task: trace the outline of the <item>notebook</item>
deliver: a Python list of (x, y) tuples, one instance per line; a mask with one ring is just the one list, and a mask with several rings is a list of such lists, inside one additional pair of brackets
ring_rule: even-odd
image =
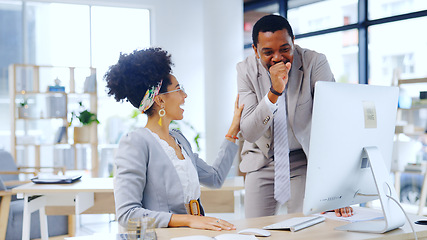
[(311, 226), (324, 221), (326, 217), (322, 216), (313, 216), (311, 217), (297, 217), (289, 219), (270, 225), (263, 227), (263, 229), (272, 230), (289, 230), (293, 232), (299, 231), (300, 230)]
[(65, 184), (72, 183), (78, 180), (83, 176), (81, 175), (70, 176), (66, 176), (52, 175), (54, 176), (42, 177), (36, 177), (31, 179), (32, 182), (39, 184)]

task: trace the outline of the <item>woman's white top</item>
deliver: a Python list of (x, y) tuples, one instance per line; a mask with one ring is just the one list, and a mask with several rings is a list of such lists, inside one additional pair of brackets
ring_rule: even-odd
[(184, 202), (188, 204), (190, 200), (197, 200), (200, 196), (200, 185), (197, 171), (192, 163), (190, 158), (186, 152), (181, 146), (177, 143), (180, 147), (182, 151), (184, 158), (183, 160), (179, 159), (174, 149), (165, 141), (158, 136), (158, 135), (147, 128), (164, 150), (174, 166), (176, 170), (183, 188)]

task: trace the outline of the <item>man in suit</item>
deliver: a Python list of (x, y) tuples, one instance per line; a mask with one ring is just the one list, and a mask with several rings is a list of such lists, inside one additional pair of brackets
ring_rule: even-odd
[[(286, 201), (287, 213), (302, 212), (307, 166), (307, 158), (309, 146), (314, 90), (316, 81), (335, 81), (327, 60), (324, 55), (294, 44), (294, 35), (291, 27), (285, 18), (275, 15), (267, 15), (258, 20), (254, 26), (252, 34), (254, 55), (248, 57), (237, 65), (238, 79), (238, 90), (240, 98), (240, 104), (244, 104), (241, 121), (241, 133), (245, 140), (242, 150), (242, 161), (240, 165), (240, 170), (246, 173), (245, 186), (245, 211), (246, 217), (257, 217), (275, 215), (279, 205), (275, 195), (275, 154), (274, 135), (279, 133), (274, 132), (274, 122), (277, 118), (278, 102), (279, 96), (284, 95), (287, 114), (285, 118), (287, 129), (287, 146), (289, 150), (289, 160), (290, 198)], [(338, 215), (346, 216), (352, 214), (351, 208), (344, 208), (336, 211)]]

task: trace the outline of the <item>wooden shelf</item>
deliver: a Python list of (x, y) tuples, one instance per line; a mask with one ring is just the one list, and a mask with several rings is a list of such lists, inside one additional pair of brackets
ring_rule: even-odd
[(427, 83), (427, 78), (415, 78), (411, 79), (402, 79), (398, 80), (398, 85), (406, 84), (419, 83)]
[[(83, 145), (87, 148), (90, 148), (91, 156), (91, 169), (81, 169), (84, 170), (91, 170), (93, 178), (98, 176), (98, 149), (97, 126), (92, 129), (90, 133), (96, 137), (91, 138), (90, 143), (75, 143), (67, 137), (69, 122), (67, 118), (70, 112), (77, 109), (69, 109), (69, 106), (75, 102), (74, 98), (82, 98), (90, 104), (89, 108), (91, 112), (97, 114), (97, 103), (96, 80), (93, 86), (95, 92), (76, 92), (76, 82), (75, 77), (76, 69), (78, 70), (77, 74), (81, 75), (87, 72), (87, 76), (96, 76), (96, 69), (89, 67), (59, 66), (38, 65), (24, 64), (13, 64), (9, 66), (9, 92), (11, 131), (11, 152), (16, 162), (17, 160), (17, 148), (29, 148), (34, 147), (34, 154), (25, 154), (25, 157), (34, 156), (34, 161), (34, 166), (41, 166), (41, 154), (40, 148), (48, 146), (69, 146), (73, 148)], [(47, 143), (18, 144), (17, 138), (22, 136), (16, 136), (18, 122), (24, 123), (24, 131), (27, 131), (27, 126), (34, 125), (38, 126), (38, 124), (33, 124), (32, 121), (52, 121), (52, 123), (59, 124), (53, 120), (62, 120), (61, 126), (66, 127), (65, 134), (65, 138), (67, 142), (55, 143), (57, 142)], [(36, 103), (37, 109), (44, 113), (39, 115), (42, 117), (36, 117), (29, 115), (31, 117), (21, 117), (26, 115), (19, 117), (17, 113), (19, 104), (17, 101), (31, 95), (36, 95), (35, 99)], [(45, 117), (48, 116), (61, 116), (64, 114), (52, 114), (46, 115), (47, 111), (46, 107), (37, 104), (45, 102), (50, 104), (56, 103), (56, 99), (50, 102), (47, 102), (51, 95), (65, 96), (65, 117)], [(61, 78), (62, 82), (65, 87), (65, 91), (42, 91), (47, 89), (45, 80), (42, 85), (40, 80), (48, 76), (56, 74), (59, 71), (64, 75), (68, 76), (68, 79)], [(80, 77), (77, 81), (78, 86), (84, 86), (85, 79)], [(77, 154), (74, 154), (74, 165), (77, 166)], [(43, 132), (43, 129), (36, 129), (39, 130)], [(31, 127), (32, 131), (35, 128)]]

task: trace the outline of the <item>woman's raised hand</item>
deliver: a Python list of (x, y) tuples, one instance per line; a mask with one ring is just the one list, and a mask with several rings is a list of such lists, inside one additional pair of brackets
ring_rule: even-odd
[(234, 142), (235, 142), (235, 139), (237, 139), (237, 134), (239, 133), (240, 129), (240, 123), (241, 115), (244, 105), (245, 104), (241, 104), (239, 107), (239, 95), (237, 95), (235, 102), (234, 109), (234, 113), (232, 122), (230, 127), (227, 133), (226, 137), (230, 140)]

